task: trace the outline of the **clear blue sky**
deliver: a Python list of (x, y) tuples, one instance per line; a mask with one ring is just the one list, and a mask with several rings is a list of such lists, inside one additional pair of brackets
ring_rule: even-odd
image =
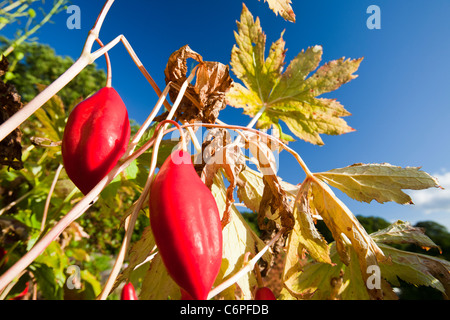
[[(329, 0), (307, 1), (293, 0), (293, 8), (297, 17), (297, 23), (287, 22), (273, 13), (263, 1), (246, 0), (245, 3), (254, 16), (259, 16), (269, 44), (278, 39), (284, 28), (287, 51), (287, 63), (302, 49), (315, 45), (322, 45), (324, 50), (323, 63), (343, 57), (357, 58), (364, 57), (356, 79), (326, 96), (337, 99), (353, 114), (345, 120), (358, 131), (341, 136), (322, 136), (326, 146), (319, 147), (300, 141), (290, 145), (298, 151), (312, 171), (324, 171), (357, 163), (377, 163), (386, 162), (401, 166), (420, 166), (428, 173), (438, 175), (447, 190), (432, 189), (419, 194), (415, 206), (402, 206), (395, 204), (361, 204), (336, 191), (338, 195), (355, 214), (379, 216), (391, 221), (398, 219), (410, 221), (435, 220), (450, 229), (450, 104), (448, 98), (450, 91), (450, 18), (450, 0), (394, 0), (363, 0), (341, 1)], [(229, 64), (231, 49), (234, 43), (234, 32), (242, 7), (242, 1), (211, 0), (207, 1), (168, 1), (116, 0), (106, 20), (100, 36), (105, 43), (122, 33), (126, 36), (148, 70), (160, 86), (164, 87), (164, 68), (171, 53), (187, 43), (206, 60)], [(156, 96), (121, 45), (110, 51), (113, 67), (113, 85), (122, 96), (129, 109), (130, 117), (141, 123), (146, 118), (156, 100)], [(67, 14), (63, 12), (53, 19), (54, 23), (46, 25), (37, 35), (40, 41), (53, 47), (58, 54), (77, 58), (103, 4), (101, 0), (91, 1), (72, 1), (81, 8), (81, 30), (69, 30), (66, 26)], [(293, 158), (283, 154), (280, 159), (280, 177), (291, 183), (300, 183), (303, 175)], [(381, 30), (369, 30), (366, 26), (368, 5), (377, 4), (381, 10)], [(224, 122), (246, 125), (251, 119), (242, 115), (242, 110), (229, 107), (220, 115)], [(104, 68), (104, 61), (100, 59), (98, 65)]]

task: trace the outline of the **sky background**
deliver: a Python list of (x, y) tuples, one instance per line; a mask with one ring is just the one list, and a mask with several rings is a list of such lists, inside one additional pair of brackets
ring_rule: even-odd
[[(301, 156), (314, 173), (359, 163), (388, 163), (400, 166), (416, 166), (438, 178), (440, 183), (446, 190), (432, 189), (416, 192), (406, 191), (413, 196), (414, 206), (402, 206), (395, 203), (360, 203), (333, 189), (355, 215), (378, 216), (392, 222), (398, 219), (414, 223), (425, 220), (434, 220), (450, 229), (450, 105), (448, 97), (450, 90), (450, 18), (450, 1), (446, 0), (374, 0), (368, 1), (360, 0), (344, 1), (326, 0), (306, 1), (294, 0), (292, 5), (298, 21), (290, 23), (275, 15), (262, 0), (246, 0), (245, 3), (254, 16), (260, 17), (262, 28), (267, 36), (267, 52), (271, 43), (277, 40), (283, 30), (287, 49), (286, 64), (302, 50), (315, 45), (322, 45), (324, 51), (322, 63), (343, 57), (364, 59), (357, 73), (359, 77), (324, 97), (338, 99), (352, 115), (345, 119), (355, 132), (339, 136), (321, 136), (326, 145), (320, 147), (301, 141), (290, 144)], [(101, 39), (105, 44), (120, 34), (124, 34), (149, 72), (161, 88), (165, 86), (164, 71), (168, 58), (172, 52), (187, 44), (207, 61), (218, 61), (229, 65), (231, 49), (235, 42), (234, 32), (241, 13), (243, 1), (229, 0), (155, 1), (133, 0), (116, 0), (107, 17), (100, 34)], [(110, 51), (113, 70), (113, 85), (122, 97), (129, 111), (130, 117), (141, 124), (146, 118), (158, 99), (121, 44)], [(104, 2), (100, 0), (75, 0), (71, 2), (81, 8), (81, 30), (69, 30), (65, 24), (70, 15), (65, 12), (60, 13), (37, 33), (38, 41), (48, 44), (55, 49), (57, 54), (77, 58)], [(279, 176), (292, 184), (301, 183), (305, 175), (291, 155), (284, 152), (279, 157)], [(220, 114), (220, 119), (229, 124), (247, 125), (251, 119), (242, 114), (242, 110), (228, 107)], [(373, 4), (381, 8), (381, 30), (369, 30), (365, 23), (370, 16), (365, 10)], [(11, 36), (15, 26), (4, 30), (4, 35)], [(97, 66), (105, 68), (104, 59), (98, 59)]]

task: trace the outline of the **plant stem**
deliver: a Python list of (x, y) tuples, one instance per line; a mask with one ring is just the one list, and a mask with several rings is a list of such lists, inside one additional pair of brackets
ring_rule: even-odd
[(57, 169), (48, 194), (45, 205), (44, 210), (43, 217), (41, 223), (41, 227), (40, 232), (43, 232), (45, 225), (49, 208), (50, 204), (51, 198), (60, 174), (63, 168), (63, 166), (64, 165), (60, 164)]
[(266, 104), (264, 104), (262, 108), (259, 111), (253, 118), (249, 124), (248, 123), (247, 128), (253, 128), (259, 119), (266, 110)]
[(5, 207), (0, 210), (0, 216), (5, 212), (7, 211), (16, 205), (24, 200), (30, 195), (34, 192), (34, 190), (30, 190), (32, 191), (29, 191), (14, 201), (10, 203)]
[[(106, 87), (111, 87), (112, 85), (112, 69), (110, 60), (108, 52), (105, 52), (105, 60), (107, 67), (107, 76)], [(102, 48), (104, 46), (102, 42), (98, 37), (96, 40)]]

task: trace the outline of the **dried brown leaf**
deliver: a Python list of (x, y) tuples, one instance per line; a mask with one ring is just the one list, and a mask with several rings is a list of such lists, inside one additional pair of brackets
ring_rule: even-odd
[(222, 129), (211, 129), (205, 139), (207, 143), (204, 147), (201, 154), (204, 165), (201, 173), (201, 177), (207, 187), (211, 189), (215, 177), (217, 172), (222, 169), (229, 183), (226, 195), (226, 207), (222, 221), (223, 228), (229, 221), (231, 206), (234, 202), (233, 192), (236, 186), (237, 186), (238, 176), (245, 166), (245, 160), (240, 147), (236, 144), (232, 144), (230, 138), (229, 131)]
[[(14, 169), (19, 170), (23, 168), (23, 164), (21, 159), (22, 155), (22, 148), (21, 144), (22, 138), (22, 134), (19, 128), (14, 129), (7, 137), (0, 142), (0, 166), (5, 165)], [(14, 86), (4, 83), (2, 79), (0, 79), (0, 125), (8, 119), (24, 106), (21, 101), (21, 97), (17, 92)], [(0, 78), (6, 73), (9, 64), (5, 56), (3, 56), (0, 61)]]
[[(175, 116), (178, 120), (182, 120), (190, 122), (198, 121), (206, 123), (214, 123), (218, 116), (220, 111), (226, 107), (225, 95), (233, 82), (229, 74), (229, 67), (218, 62), (203, 61), (202, 56), (193, 50), (187, 45), (185, 45), (170, 56), (165, 71), (165, 78), (166, 84), (171, 83), (172, 86), (169, 92), (170, 99), (174, 102), (178, 96), (179, 90), (187, 78), (188, 69), (187, 64), (187, 60), (191, 58), (198, 62), (198, 66), (196, 72), (196, 83), (188, 85), (186, 92), (176, 112)], [(157, 120), (161, 119), (158, 116)]]

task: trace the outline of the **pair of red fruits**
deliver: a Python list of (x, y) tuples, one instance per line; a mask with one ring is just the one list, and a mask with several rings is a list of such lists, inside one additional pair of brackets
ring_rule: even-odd
[[(150, 222), (157, 247), (168, 272), (173, 279), (193, 300), (206, 300), (209, 293), (219, 272), (222, 260), (222, 229), (218, 207), (212, 194), (196, 173), (189, 152), (178, 150), (172, 153), (161, 167), (152, 184), (150, 192)], [(130, 125), (126, 106), (117, 91), (110, 87), (104, 87), (95, 94), (82, 102), (75, 107), (68, 118), (62, 142), (62, 156), (65, 169), (69, 177), (85, 196), (112, 170), (127, 150), (130, 137)]]

